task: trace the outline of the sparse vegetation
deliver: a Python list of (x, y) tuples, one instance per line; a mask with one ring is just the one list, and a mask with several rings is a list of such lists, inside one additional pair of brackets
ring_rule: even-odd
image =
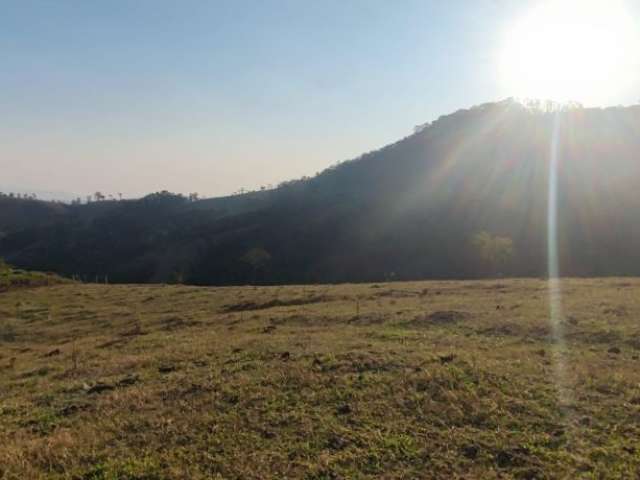
[[(136, 286), (69, 284), (34, 289), (10, 289), (0, 295), (0, 325), (11, 325), (12, 337), (0, 336), (0, 479), (52, 479), (287, 478), (320, 479), (355, 478), (635, 478), (640, 465), (639, 429), (634, 420), (640, 412), (640, 350), (637, 320), (640, 313), (639, 279), (606, 279), (563, 281), (565, 352), (559, 351), (548, 321), (547, 284), (541, 280), (367, 284), (333, 286), (200, 288), (174, 285)], [(562, 402), (557, 398), (560, 385), (572, 394)], [(557, 359), (564, 359), (564, 375), (558, 376)]]
[(35, 287), (51, 285), (69, 282), (70, 281), (54, 274), (28, 271), (13, 268), (7, 264), (0, 257), (0, 293), (12, 288), (29, 287)]

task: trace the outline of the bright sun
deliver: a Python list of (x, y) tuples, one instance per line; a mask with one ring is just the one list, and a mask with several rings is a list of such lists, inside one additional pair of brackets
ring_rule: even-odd
[(624, 0), (547, 0), (539, 3), (523, 17), (514, 23), (507, 33), (500, 61), (501, 76), (506, 88), (515, 96), (548, 99), (559, 101), (575, 100), (588, 104), (606, 103), (623, 90), (630, 88), (637, 76), (640, 41), (634, 20), (625, 7)]

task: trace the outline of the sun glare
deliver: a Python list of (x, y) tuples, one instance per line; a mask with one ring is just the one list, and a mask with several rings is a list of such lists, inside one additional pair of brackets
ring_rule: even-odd
[(559, 101), (579, 101), (586, 104), (605, 103), (622, 91), (630, 88), (637, 76), (639, 39), (636, 26), (623, 0), (548, 0), (538, 4), (513, 24), (506, 34), (500, 62), (501, 75), (505, 86), (513, 96), (549, 99)]

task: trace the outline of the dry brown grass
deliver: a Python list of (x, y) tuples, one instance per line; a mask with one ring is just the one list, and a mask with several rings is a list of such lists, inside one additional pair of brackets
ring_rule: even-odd
[[(443, 478), (637, 478), (640, 466), (640, 359), (640, 281), (634, 279), (564, 280), (564, 330), (568, 348), (560, 352), (550, 330), (546, 282), (535, 280), (400, 283), (371, 285), (210, 288), (175, 286), (123, 286), (67, 285), (0, 293), (0, 479), (56, 478), (87, 479), (242, 478)], [(559, 402), (557, 382), (562, 382), (569, 395)], [(564, 374), (557, 369), (559, 359), (566, 363)]]

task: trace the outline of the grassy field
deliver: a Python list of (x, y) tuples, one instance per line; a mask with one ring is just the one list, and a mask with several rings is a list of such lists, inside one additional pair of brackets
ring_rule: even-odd
[(227, 479), (454, 478), (638, 478), (640, 471), (640, 279), (574, 280), (562, 281), (562, 318), (555, 329), (550, 326), (547, 283), (541, 280), (401, 283), (370, 285), (210, 288), (178, 286), (120, 286), (69, 284), (32, 289), (11, 289), (0, 294), (0, 478), (120, 479), (211, 478)]
[(71, 281), (51, 273), (32, 272), (14, 268), (4, 263), (0, 257), (0, 293), (4, 292), (10, 289), (17, 288), (34, 287), (47, 286), (67, 283), (71, 283)]

